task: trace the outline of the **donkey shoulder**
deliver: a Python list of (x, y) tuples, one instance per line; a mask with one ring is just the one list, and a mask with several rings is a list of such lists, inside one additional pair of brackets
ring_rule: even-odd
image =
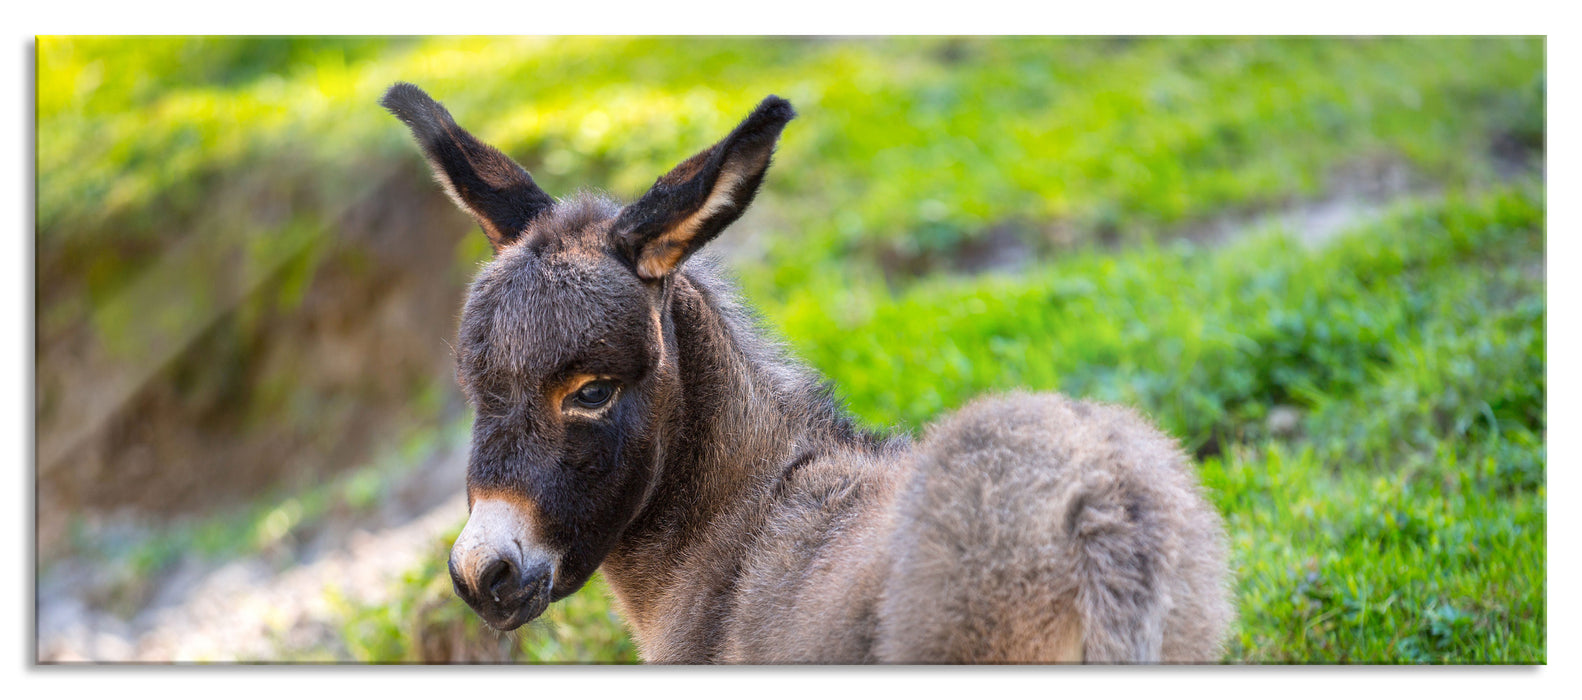
[(731, 631), (719, 660), (731, 662), (786, 663), (839, 663), (872, 662), (877, 603), (888, 566), (889, 553), (883, 546), (893, 528), (893, 498), (906, 477), (896, 456), (906, 443), (903, 439), (864, 445), (829, 445), (808, 451), (788, 464), (781, 477), (771, 486), (760, 525), (754, 530), (726, 627)]

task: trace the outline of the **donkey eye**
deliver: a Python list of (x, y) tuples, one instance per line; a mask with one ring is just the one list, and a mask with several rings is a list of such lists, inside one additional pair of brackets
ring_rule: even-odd
[(605, 404), (614, 396), (616, 388), (614, 382), (607, 380), (596, 380), (587, 383), (577, 390), (573, 397), (575, 403), (584, 408), (596, 408)]

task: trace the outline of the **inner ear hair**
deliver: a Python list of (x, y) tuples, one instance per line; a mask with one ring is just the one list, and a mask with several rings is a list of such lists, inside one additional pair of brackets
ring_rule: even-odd
[[(704, 239), (700, 235), (711, 220), (730, 209), (738, 207), (736, 199), (743, 189), (749, 189), (746, 195), (750, 202), (759, 183), (754, 183), (750, 188), (743, 188), (749, 178), (757, 175), (760, 181), (768, 166), (768, 151), (759, 162), (742, 164), (725, 163), (702, 205), (646, 244), (635, 264), (639, 275), (646, 279), (658, 279), (677, 266), (683, 257), (693, 251), (693, 241), (699, 246), (716, 236), (730, 222), (720, 225)], [(739, 208), (743, 212), (747, 206), (744, 202)], [(731, 220), (739, 217), (739, 210)]]
[(796, 114), (789, 102), (771, 94), (723, 140), (683, 162), (661, 178), (640, 198), (621, 212), (612, 230), (617, 247), (632, 265), (635, 273), (645, 280), (661, 279), (675, 270), (688, 257), (740, 217), (754, 197), (763, 180), (781, 131)]
[(387, 90), (380, 103), (410, 128), (441, 186), (456, 204), (478, 221), (496, 251), (514, 242), (532, 220), (553, 206), (555, 200), (537, 186), (528, 172), (504, 153), (479, 141), (456, 123), (444, 106), (411, 83), (398, 82)]

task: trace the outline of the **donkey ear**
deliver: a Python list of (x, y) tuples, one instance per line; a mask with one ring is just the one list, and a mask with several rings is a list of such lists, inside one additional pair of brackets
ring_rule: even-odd
[(527, 171), (503, 153), (481, 142), (457, 125), (447, 110), (418, 87), (399, 81), (388, 90), (379, 103), (409, 126), (442, 187), (454, 202), (478, 221), (496, 251), (516, 240), (531, 220), (554, 205), (554, 200), (537, 186)]
[(635, 202), (623, 209), (612, 228), (617, 249), (631, 262), (638, 276), (647, 280), (660, 279), (678, 267), (682, 261), (713, 238), (743, 213), (761, 185), (779, 135), (787, 123), (797, 115), (788, 101), (771, 94), (723, 140), (678, 165)]

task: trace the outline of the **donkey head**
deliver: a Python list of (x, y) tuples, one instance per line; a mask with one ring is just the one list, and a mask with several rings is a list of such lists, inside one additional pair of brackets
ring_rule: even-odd
[(660, 474), (666, 424), (681, 392), (669, 303), (673, 277), (686, 259), (742, 214), (762, 182), (780, 132), (795, 114), (787, 101), (770, 95), (723, 140), (677, 166), (636, 201), (625, 206), (590, 195), (559, 202), (540, 189), (520, 165), (459, 127), (445, 108), (412, 84), (397, 83), (380, 102), (410, 127), (439, 182), (455, 203), (479, 222), (496, 253), (473, 281), (462, 315), (456, 349), (458, 382), (475, 409), (467, 482), (470, 517), (451, 553), (450, 570), (457, 593), (494, 628), (514, 629), (584, 585), (646, 503)]

